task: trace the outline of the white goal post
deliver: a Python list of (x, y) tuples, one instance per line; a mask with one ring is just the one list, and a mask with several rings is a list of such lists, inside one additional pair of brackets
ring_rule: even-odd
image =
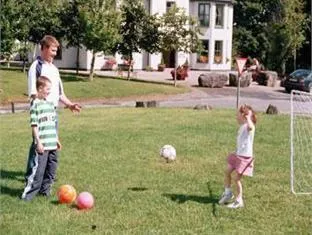
[(291, 154), (290, 158), (291, 164), (291, 191), (295, 194), (312, 194), (312, 93), (308, 93), (294, 90), (291, 93), (291, 111), (290, 134), (290, 148)]

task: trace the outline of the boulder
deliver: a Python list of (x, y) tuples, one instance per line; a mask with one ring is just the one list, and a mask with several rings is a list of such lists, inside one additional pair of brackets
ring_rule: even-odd
[(278, 77), (278, 76), (277, 72), (273, 71), (259, 71), (255, 76), (256, 83), (257, 81), (259, 85), (270, 86), (268, 87), (273, 87), (277, 85)]
[[(250, 72), (243, 72), (240, 78), (240, 87), (247, 87), (251, 84), (252, 80), (252, 73)], [(238, 81), (238, 74), (234, 73), (230, 73), (229, 76), (229, 85), (237, 87)]]
[(278, 114), (278, 110), (276, 106), (270, 104), (267, 109), (266, 112), (266, 114)]
[(160, 104), (156, 101), (155, 100), (151, 101), (136, 101), (136, 107), (138, 108), (142, 108), (146, 107), (149, 108), (154, 107), (158, 107), (159, 105)]
[(198, 78), (198, 83), (200, 87), (221, 88), (227, 83), (228, 79), (227, 75), (223, 74), (213, 73), (207, 73), (205, 74), (201, 74)]
[(209, 105), (197, 104), (194, 108), (194, 110), (210, 110), (213, 108)]

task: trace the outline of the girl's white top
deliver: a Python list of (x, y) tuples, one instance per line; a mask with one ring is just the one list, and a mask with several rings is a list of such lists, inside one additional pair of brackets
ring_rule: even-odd
[(255, 126), (252, 126), (251, 130), (248, 129), (248, 125), (249, 124), (245, 123), (241, 125), (238, 131), (237, 142), (237, 146), (236, 155), (248, 157), (253, 157), (253, 145), (255, 130)]

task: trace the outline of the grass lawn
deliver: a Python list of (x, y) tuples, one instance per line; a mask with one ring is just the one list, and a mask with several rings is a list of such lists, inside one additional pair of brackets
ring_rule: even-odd
[[(223, 189), (223, 171), (227, 154), (235, 149), (237, 128), (234, 110), (226, 110), (196, 111), (191, 109), (171, 109), (167, 108), (147, 109), (123, 108), (107, 108), (105, 109), (86, 109), (79, 115), (73, 115), (67, 110), (60, 111), (60, 135), (63, 146), (60, 157), (57, 180), (54, 186), (54, 191), (63, 184), (72, 184), (78, 192), (89, 191), (95, 196), (95, 207), (88, 211), (79, 211), (74, 207), (66, 205), (59, 205), (55, 195), (49, 199), (38, 197), (30, 202), (24, 202), (18, 199), (23, 190), (23, 178), (27, 153), (31, 139), (27, 113), (0, 115), (1, 204), (0, 227), (2, 234), (231, 234), (309, 234), (312, 230), (312, 196), (295, 196), (290, 193), (289, 174), (289, 116), (271, 116), (260, 114), (255, 139), (255, 177), (243, 179), (245, 208), (234, 210), (216, 204)], [(167, 163), (159, 157), (159, 149), (166, 144), (171, 144), (177, 148), (177, 160), (172, 163)]]
[[(175, 94), (187, 92), (189, 89), (185, 87), (174, 87), (173, 85), (159, 84), (134, 81), (128, 81), (124, 79), (96, 77), (94, 81), (91, 82), (87, 81), (87, 77), (73, 75), (71, 74), (62, 74), (61, 76), (63, 81), (64, 89), (67, 96), (72, 100), (82, 100), (101, 99), (118, 98), (134, 96), (138, 96), (160, 94)], [(7, 70), (0, 70), (0, 105), (10, 102), (27, 102), (27, 81), (26, 74), (19, 71)]]

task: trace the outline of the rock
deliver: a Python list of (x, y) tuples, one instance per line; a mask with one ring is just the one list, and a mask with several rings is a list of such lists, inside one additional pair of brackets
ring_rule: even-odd
[(194, 108), (194, 110), (210, 110), (213, 108), (211, 106), (207, 105), (197, 104)]
[[(252, 80), (252, 73), (250, 72), (245, 72), (241, 75), (240, 82), (240, 87), (247, 87), (251, 84)], [(232, 86), (233, 86), (237, 87), (238, 81), (238, 74), (230, 73), (229, 76), (229, 85)]]
[(154, 101), (136, 101), (136, 106), (137, 108), (141, 108), (148, 107), (146, 108), (154, 107), (158, 107), (159, 105), (159, 103), (158, 102), (153, 100)]
[(145, 107), (145, 103), (142, 101), (136, 101), (136, 107)]
[(158, 107), (159, 105), (157, 101), (147, 101), (147, 105), (145, 106), (150, 107)]
[(259, 71), (255, 76), (255, 80), (257, 81), (259, 85), (263, 85), (271, 87), (273, 87), (277, 85), (278, 78), (278, 74), (274, 71)]
[(270, 104), (267, 109), (266, 112), (266, 114), (273, 114), (274, 115), (279, 113), (277, 107)]
[(278, 75), (277, 72), (273, 71), (265, 71), (266, 76), (267, 80), (267, 84), (266, 85), (270, 87), (275, 87), (277, 84), (278, 79)]
[(205, 74), (201, 74), (198, 78), (198, 83), (200, 87), (206, 87), (217, 88), (221, 88), (227, 83), (228, 79), (227, 75), (223, 74), (211, 73), (207, 73)]

